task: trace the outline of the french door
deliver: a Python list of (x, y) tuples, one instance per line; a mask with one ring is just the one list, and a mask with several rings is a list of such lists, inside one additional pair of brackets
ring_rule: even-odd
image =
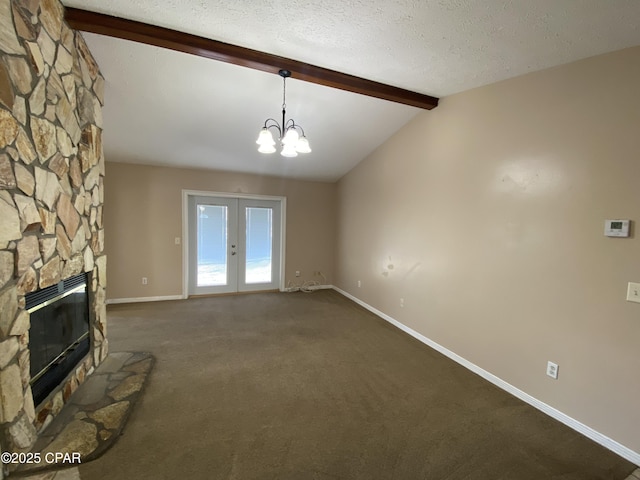
[(189, 251), (189, 295), (241, 292), (278, 289), (280, 285), (281, 202), (277, 200), (268, 200), (206, 196), (189, 196), (188, 207)]

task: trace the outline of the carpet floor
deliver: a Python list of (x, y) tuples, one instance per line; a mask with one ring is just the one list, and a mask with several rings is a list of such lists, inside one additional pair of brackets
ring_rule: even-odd
[(110, 351), (150, 351), (158, 362), (120, 440), (100, 458), (79, 467), (82, 480), (118, 479), (333, 480), (339, 479), (432, 480), (624, 480), (635, 466), (489, 383), (331, 290), (312, 293), (285, 294), (271, 293), (109, 306)]

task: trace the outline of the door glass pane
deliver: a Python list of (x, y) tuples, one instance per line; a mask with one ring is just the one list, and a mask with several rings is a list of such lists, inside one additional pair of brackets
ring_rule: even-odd
[(202, 205), (198, 204), (197, 209), (197, 287), (227, 285), (227, 206)]
[(268, 208), (246, 207), (246, 248), (245, 283), (249, 284), (262, 283), (271, 283), (272, 279), (272, 209)]

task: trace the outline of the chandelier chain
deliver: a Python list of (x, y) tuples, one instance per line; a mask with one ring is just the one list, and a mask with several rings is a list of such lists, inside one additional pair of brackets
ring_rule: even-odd
[(284, 111), (286, 108), (286, 77), (283, 77), (283, 100), (282, 107)]

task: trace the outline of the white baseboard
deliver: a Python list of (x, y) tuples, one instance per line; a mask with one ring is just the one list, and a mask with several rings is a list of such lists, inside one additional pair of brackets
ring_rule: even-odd
[(109, 299), (106, 300), (106, 304), (119, 304), (128, 303), (151, 302), (160, 301), (177, 300), (181, 300), (185, 298), (181, 295), (172, 295), (170, 296), (164, 296), (142, 297), (129, 298)]
[(640, 465), (640, 453), (636, 452), (601, 433), (537, 399), (460, 356), (398, 321), (338, 287), (333, 286), (334, 290), (422, 342), (502, 389), (564, 424), (636, 465)]

